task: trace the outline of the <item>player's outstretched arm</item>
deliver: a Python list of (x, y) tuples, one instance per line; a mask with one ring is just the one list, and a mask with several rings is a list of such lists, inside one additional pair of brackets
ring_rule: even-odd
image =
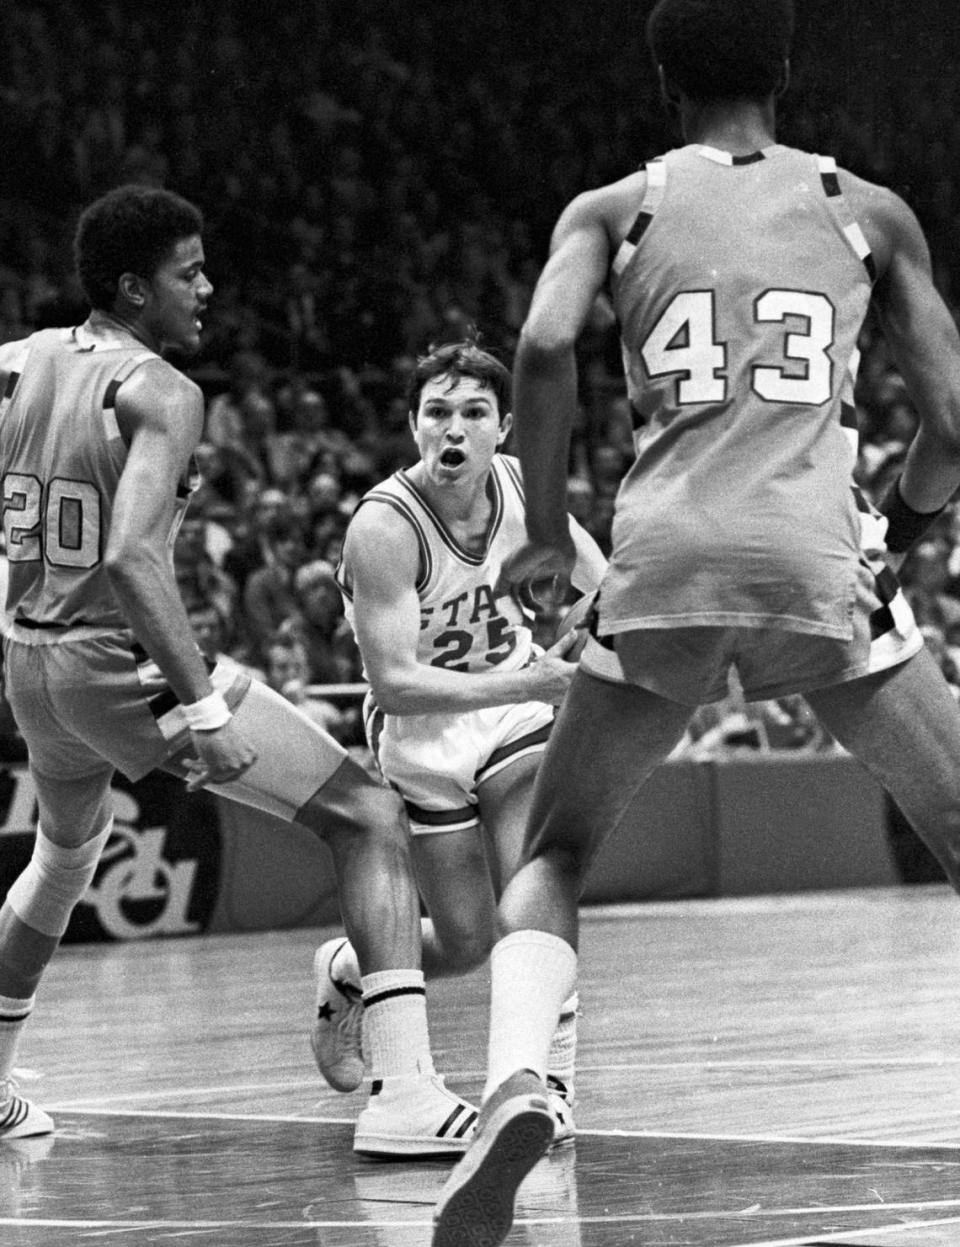
[(566, 542), (566, 485), (570, 434), (577, 407), (575, 346), (606, 278), (609, 261), (608, 231), (595, 195), (583, 195), (574, 200), (561, 215), (554, 232), (549, 259), (539, 279), (520, 338), (514, 364), (513, 407), (515, 435), (524, 478), (529, 534), (533, 542)]
[(918, 513), (934, 513), (946, 503), (960, 485), (960, 335), (949, 310), (934, 285), (928, 247), (914, 214), (897, 195), (871, 187), (863, 195), (862, 219), (870, 242), (878, 259), (879, 274), (873, 294), (890, 350), (918, 413), (919, 428), (907, 454), (899, 489), (905, 502)]
[(504, 565), (505, 577), (514, 584), (550, 574), (570, 577), (578, 556), (567, 525), (566, 494), (570, 436), (577, 408), (577, 381), (575, 346), (607, 277), (610, 253), (610, 228), (606, 219), (605, 192), (595, 192), (577, 197), (562, 214), (554, 231), (549, 259), (539, 279), (521, 335), (514, 363), (513, 402), (514, 427), (526, 496), (528, 544)]
[(350, 577), (356, 635), (364, 667), (380, 709), (391, 715), (464, 712), (490, 706), (518, 703), (530, 700), (561, 701), (576, 667), (562, 658), (568, 645), (519, 670), (503, 671), (495, 667), (483, 672), (463, 672), (430, 665), (419, 660), (420, 604), (416, 589), (420, 554), (413, 531), (389, 508), (371, 500), (358, 509), (350, 524), (344, 546), (344, 564)]
[[(116, 495), (105, 562), (112, 588), (134, 634), (157, 663), (179, 700), (187, 705), (209, 697), (213, 689), (182, 602), (170, 558), (168, 541), (175, 514), (176, 492), (201, 433), (203, 416), (202, 396), (196, 386), (159, 359), (142, 365), (122, 387), (117, 397), (117, 417), (129, 450)], [(193, 733), (201, 759), (188, 786), (196, 787), (205, 782), (225, 782), (241, 774), (257, 757), (228, 721), (221, 729)]]

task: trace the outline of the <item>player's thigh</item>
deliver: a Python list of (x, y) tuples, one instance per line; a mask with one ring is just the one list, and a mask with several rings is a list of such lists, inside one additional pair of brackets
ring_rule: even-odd
[(480, 827), (474, 826), (455, 831), (413, 835), (412, 840), (412, 856), (418, 884), (424, 904), (440, 941), (448, 949), (465, 947), (472, 944), (483, 945), (483, 956), (492, 944), (496, 918), (496, 900)]
[(112, 813), (111, 782), (114, 772), (111, 765), (93, 759), (89, 773), (78, 776), (66, 776), (39, 770), (31, 764), (31, 773), (37, 793), (39, 822), (45, 836), (56, 844), (71, 848), (79, 846), (103, 831)]
[(908, 818), (928, 827), (932, 819), (949, 818), (952, 824), (960, 817), (960, 708), (934, 659), (925, 648), (900, 666), (805, 695), (821, 722), (887, 789)]
[(643, 688), (600, 679), (579, 669), (566, 696), (537, 775), (525, 856), (531, 856), (551, 846), (569, 849), (584, 867), (607, 835), (619, 824), (639, 788), (681, 739), (693, 709), (662, 697)]
[(63, 656), (58, 647), (10, 645), (5, 651), (10, 702), (28, 749), (28, 764), (37, 794), (40, 825), (48, 839), (65, 847), (76, 847), (103, 831), (112, 811), (110, 787), (115, 768), (81, 732), (64, 723), (59, 704), (49, 689)]
[[(257, 760), (241, 777), (225, 784), (209, 786), (210, 790), (225, 797), (276, 815), (288, 821), (298, 821), (310, 826), (311, 813), (324, 805), (324, 788), (341, 768), (349, 755), (343, 747), (285, 699), (260, 681), (253, 681), (234, 713), (234, 723), (257, 752)], [(365, 786), (358, 772), (356, 787)], [(371, 778), (369, 788), (377, 787)]]
[(527, 824), (531, 807), (536, 776), (543, 754), (542, 749), (535, 753), (518, 757), (478, 785), (477, 794), (482, 823), (486, 833), (493, 859), (495, 874), (494, 883), (498, 890), (513, 876), (520, 864)]

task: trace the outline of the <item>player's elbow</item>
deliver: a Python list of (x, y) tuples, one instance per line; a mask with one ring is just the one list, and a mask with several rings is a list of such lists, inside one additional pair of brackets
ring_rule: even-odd
[(371, 690), (378, 707), (384, 714), (395, 716), (407, 715), (419, 712), (419, 708), (413, 703), (417, 691), (414, 683), (401, 672), (390, 671), (370, 677)]
[(149, 578), (151, 574), (147, 553), (142, 546), (129, 543), (109, 543), (104, 556), (104, 570), (114, 592), (122, 596), (125, 590)]
[(960, 463), (960, 400), (950, 414), (949, 418), (941, 421), (938, 433), (938, 438), (945, 456), (955, 463)]
[(563, 326), (543, 319), (533, 322), (528, 322), (521, 333), (516, 352), (515, 367), (532, 373), (552, 371), (569, 357), (574, 350), (577, 336)]
[(960, 394), (955, 402), (943, 401), (928, 405), (921, 420), (918, 436), (925, 443), (940, 462), (947, 464), (960, 465)]
[(110, 544), (105, 552), (103, 562), (104, 570), (111, 585), (121, 584), (130, 574), (133, 560), (130, 552), (120, 545)]

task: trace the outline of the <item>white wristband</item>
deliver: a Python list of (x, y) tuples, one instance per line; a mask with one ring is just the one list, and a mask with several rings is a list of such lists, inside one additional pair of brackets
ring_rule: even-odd
[(182, 703), (182, 709), (188, 725), (191, 731), (210, 731), (224, 726), (232, 716), (221, 693), (214, 692), (193, 703)]

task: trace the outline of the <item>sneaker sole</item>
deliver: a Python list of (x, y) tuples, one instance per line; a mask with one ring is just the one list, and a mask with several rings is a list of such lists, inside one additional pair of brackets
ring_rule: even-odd
[(575, 1128), (571, 1128), (560, 1132), (555, 1131), (554, 1135), (549, 1147), (550, 1151), (567, 1148), (575, 1144), (576, 1138)]
[(509, 1099), (494, 1113), (465, 1159), (451, 1177), (435, 1213), (432, 1247), (499, 1247), (512, 1227), (516, 1193), (523, 1180), (546, 1153), (554, 1136), (554, 1120), (546, 1100), (540, 1095), (525, 1095)]
[(462, 1156), (470, 1146), (471, 1139), (445, 1141), (419, 1136), (387, 1136), (365, 1135), (354, 1139), (353, 1150), (356, 1154), (376, 1159), (394, 1159)]

